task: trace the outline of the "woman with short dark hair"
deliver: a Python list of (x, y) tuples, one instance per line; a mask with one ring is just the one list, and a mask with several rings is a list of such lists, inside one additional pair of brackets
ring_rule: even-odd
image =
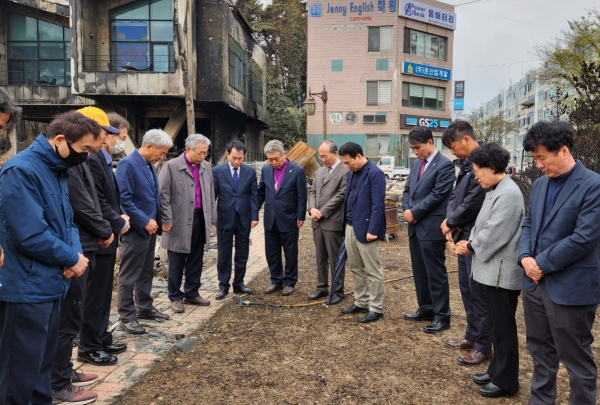
[(510, 157), (509, 152), (496, 144), (487, 143), (474, 150), (470, 157), (476, 178), (481, 186), (488, 191), (469, 240), (458, 242), (456, 254), (473, 254), (472, 267), (472, 276), (478, 282), (486, 286), (486, 290), (494, 351), (487, 373), (473, 375), (473, 381), (481, 386), (478, 390), (481, 395), (489, 397), (514, 396), (519, 390), (518, 374), (519, 366), (518, 342), (515, 315), (522, 282), (522, 270), (518, 265), (518, 245), (525, 213), (524, 202), (520, 189), (505, 173)]

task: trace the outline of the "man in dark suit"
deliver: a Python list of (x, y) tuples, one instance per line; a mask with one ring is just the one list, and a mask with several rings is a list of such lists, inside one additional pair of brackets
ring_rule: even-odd
[(553, 404), (557, 398), (556, 376), (561, 361), (570, 375), (570, 393), (569, 404), (586, 405), (596, 404), (597, 369), (591, 347), (594, 337), (591, 331), (600, 299), (600, 274), (599, 253), (600, 233), (597, 228), (600, 221), (600, 175), (585, 168), (581, 162), (574, 159), (571, 153), (573, 145), (572, 130), (568, 123), (557, 121), (535, 123), (527, 132), (523, 144), (524, 149), (530, 152), (537, 166), (545, 175), (534, 183), (519, 245), (519, 261), (525, 272), (523, 283), (523, 303), (525, 316), (527, 345), (533, 359), (534, 368), (529, 404)]
[(112, 152), (119, 153), (123, 150), (115, 150), (115, 146), (126, 139), (130, 127), (128, 122), (119, 115), (112, 113), (107, 115), (111, 126), (120, 130), (120, 134), (108, 135), (107, 141), (99, 152), (90, 154), (88, 162), (94, 181), (102, 218), (109, 223), (115, 238), (108, 247), (99, 247), (95, 254), (96, 268), (88, 275), (88, 286), (86, 299), (83, 305), (82, 314), (82, 323), (79, 334), (78, 351), (78, 357), (84, 357), (92, 353), (102, 352), (112, 355), (124, 352), (127, 348), (126, 344), (114, 344), (112, 333), (107, 331), (109, 321), (114, 273), (118, 243), (118, 235), (122, 235), (130, 229), (129, 218), (125, 213), (120, 204), (120, 195), (112, 167)]
[[(341, 162), (338, 156), (337, 147), (332, 141), (324, 140), (319, 147), (319, 154), (324, 166), (317, 170), (308, 196), (308, 211), (312, 219), (313, 236), (315, 243), (317, 267), (317, 276), (316, 291), (308, 296), (309, 300), (315, 300), (329, 295), (328, 288), (328, 274), (331, 270), (331, 280), (333, 281), (336, 262), (341, 244), (343, 243), (344, 203), (346, 192), (346, 182), (348, 175), (348, 170)], [(334, 292), (328, 304), (338, 304), (344, 297), (344, 269), (336, 286), (330, 286)]]
[(214, 298), (221, 301), (229, 292), (232, 267), (232, 258), (233, 240), (235, 236), (235, 274), (233, 282), (233, 289), (235, 294), (252, 294), (252, 290), (244, 286), (244, 279), (249, 252), (250, 232), (258, 223), (258, 194), (256, 172), (254, 168), (243, 163), (246, 151), (246, 147), (241, 142), (235, 141), (229, 143), (226, 147), (226, 154), (227, 162), (213, 167), (214, 188), (217, 201), (217, 240), (218, 252), (217, 269), (219, 281), (219, 291)]
[(164, 158), (173, 143), (169, 135), (162, 130), (152, 129), (144, 135), (141, 147), (119, 162), (116, 173), (117, 183), (121, 193), (121, 203), (125, 211), (130, 218), (131, 228), (122, 238), (122, 256), (118, 280), (117, 305), (120, 317), (120, 328), (129, 333), (138, 334), (145, 334), (145, 328), (139, 324), (138, 319), (168, 319), (169, 315), (159, 312), (153, 305), (153, 299), (151, 295), (152, 281), (154, 274), (154, 261), (156, 236), (162, 234), (160, 211), (159, 186), (154, 165)]
[(367, 313), (359, 322), (366, 323), (373, 322), (383, 318), (384, 286), (384, 280), (383, 271), (378, 260), (378, 239), (384, 239), (386, 230), (385, 209), (385, 195), (386, 185), (384, 173), (365, 157), (361, 146), (351, 141), (341, 146), (340, 153), (341, 160), (350, 171), (348, 175), (344, 206), (345, 238), (345, 245), (348, 256), (347, 263), (353, 275), (354, 285), (354, 303), (350, 306), (342, 309), (342, 314)]
[[(262, 168), (258, 192), (259, 210), (264, 202), (265, 251), (271, 275), (271, 285), (265, 289), (264, 294), (270, 294), (282, 289), (282, 295), (286, 296), (291, 295), (298, 278), (298, 245), (299, 229), (303, 224), (306, 217), (307, 190), (305, 172), (301, 167), (289, 161), (282, 142), (278, 140), (271, 140), (263, 147), (269, 163)], [(282, 263), (281, 252), (282, 248), (285, 256), (285, 272)]]
[(409, 245), (418, 304), (419, 306), (415, 313), (405, 314), (404, 319), (415, 321), (429, 320), (433, 321), (423, 329), (427, 333), (438, 333), (450, 327), (449, 285), (445, 263), (445, 237), (440, 228), (445, 216), (448, 202), (455, 178), (454, 166), (450, 160), (442, 155), (434, 145), (430, 128), (419, 126), (410, 131), (408, 139), (411, 148), (418, 159), (413, 164), (406, 182), (402, 200), (403, 215), (408, 224)]

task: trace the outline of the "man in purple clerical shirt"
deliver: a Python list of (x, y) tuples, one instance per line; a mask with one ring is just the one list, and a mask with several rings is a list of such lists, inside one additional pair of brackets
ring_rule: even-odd
[[(263, 147), (269, 163), (262, 168), (260, 182), (258, 187), (259, 209), (264, 203), (265, 251), (271, 275), (271, 284), (263, 293), (270, 294), (282, 289), (282, 295), (286, 296), (291, 295), (298, 278), (298, 243), (299, 229), (304, 223), (306, 216), (307, 188), (306, 183), (306, 176), (303, 168), (288, 160), (283, 143), (278, 140), (271, 140)], [(282, 262), (282, 248), (285, 258), (285, 269)]]

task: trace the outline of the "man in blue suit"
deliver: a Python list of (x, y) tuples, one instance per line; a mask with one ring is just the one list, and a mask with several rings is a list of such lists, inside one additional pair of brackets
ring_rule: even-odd
[(122, 256), (118, 280), (117, 305), (121, 323), (119, 327), (129, 333), (144, 334), (146, 329), (139, 324), (138, 319), (168, 319), (169, 316), (158, 311), (153, 305), (153, 299), (151, 295), (152, 281), (154, 274), (154, 261), (156, 236), (162, 233), (161, 226), (159, 186), (154, 165), (165, 157), (166, 153), (174, 145), (167, 132), (157, 129), (151, 129), (144, 135), (141, 147), (119, 162), (116, 173), (117, 183), (121, 193), (121, 205), (130, 219), (131, 228), (122, 238)]
[(523, 302), (526, 326), (526, 337), (528, 348), (533, 358), (534, 367), (529, 404), (552, 404), (557, 398), (556, 374), (561, 361), (570, 375), (570, 393), (569, 404), (583, 405), (596, 403), (597, 370), (590, 345), (594, 339), (591, 331), (600, 299), (600, 274), (599, 253), (600, 233), (597, 228), (600, 221), (600, 176), (584, 167), (582, 163), (574, 159), (571, 153), (573, 142), (571, 127), (566, 122), (553, 121), (536, 123), (527, 132), (523, 146), (533, 157), (537, 167), (546, 175), (535, 182), (530, 197), (527, 217), (524, 222), (519, 248), (519, 261), (525, 272), (523, 283)]
[[(304, 223), (306, 216), (307, 190), (305, 172), (301, 167), (289, 161), (282, 142), (278, 140), (271, 140), (263, 147), (269, 163), (262, 168), (258, 192), (259, 210), (264, 202), (265, 251), (271, 275), (271, 285), (265, 289), (264, 294), (270, 294), (282, 289), (282, 295), (287, 296), (292, 294), (298, 278), (298, 245), (299, 229)], [(282, 247), (285, 255), (285, 273), (283, 267), (281, 253)]]
[(385, 238), (386, 225), (385, 214), (385, 196), (386, 186), (384, 173), (365, 157), (361, 146), (351, 141), (341, 146), (339, 153), (341, 160), (350, 171), (347, 180), (347, 188), (344, 206), (345, 236), (345, 245), (348, 256), (348, 265), (353, 274), (354, 286), (354, 303), (350, 306), (342, 309), (342, 314), (367, 313), (359, 322), (366, 323), (373, 322), (383, 318), (384, 286), (384, 279), (383, 272), (378, 259), (378, 240)]
[(235, 141), (229, 143), (226, 147), (226, 154), (227, 162), (213, 167), (214, 188), (217, 201), (217, 240), (218, 252), (217, 269), (219, 281), (219, 291), (214, 298), (221, 301), (229, 292), (232, 267), (232, 259), (233, 239), (235, 235), (235, 276), (233, 282), (233, 289), (235, 294), (252, 294), (252, 290), (244, 286), (244, 279), (249, 252), (250, 230), (258, 224), (258, 194), (256, 172), (253, 167), (243, 164), (246, 148), (241, 142)]
[(405, 186), (402, 202), (403, 215), (408, 224), (409, 245), (418, 305), (418, 309), (413, 313), (405, 314), (404, 319), (415, 321), (428, 320), (432, 322), (423, 329), (427, 333), (438, 333), (450, 327), (449, 285), (445, 263), (446, 238), (440, 227), (445, 218), (447, 206), (452, 190), (455, 177), (454, 166), (451, 161), (440, 153), (434, 145), (432, 132), (429, 128), (419, 126), (410, 131), (408, 139), (411, 148), (418, 159), (413, 164)]

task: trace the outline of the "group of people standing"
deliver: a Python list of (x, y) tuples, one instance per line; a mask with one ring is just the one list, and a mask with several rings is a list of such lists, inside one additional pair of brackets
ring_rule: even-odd
[[(340, 310), (345, 315), (360, 314), (362, 324), (384, 319), (384, 274), (379, 262), (377, 241), (385, 238), (385, 175), (364, 154), (360, 145), (350, 142), (339, 147), (326, 139), (317, 149), (323, 165), (316, 173), (309, 191), (304, 170), (288, 159), (282, 142), (272, 139), (263, 148), (268, 161), (258, 181), (254, 167), (244, 164), (245, 144), (235, 141), (226, 145), (226, 162), (213, 167), (206, 161), (211, 141), (201, 134), (188, 135), (182, 155), (163, 164), (158, 175), (155, 167), (174, 144), (169, 134), (155, 128), (145, 133), (140, 147), (121, 160), (115, 173), (111, 159), (123, 151), (130, 126), (125, 118), (90, 106), (57, 116), (29, 148), (10, 159), (0, 170), (0, 244), (4, 250), (0, 259), (0, 343), (0, 404), (90, 404), (98, 395), (81, 387), (94, 383), (98, 375), (72, 370), (72, 341), (78, 337), (78, 361), (96, 365), (114, 365), (127, 345), (114, 343), (108, 325), (119, 237), (122, 253), (118, 276), (117, 306), (122, 330), (135, 335), (147, 332), (138, 319), (169, 319), (169, 315), (154, 307), (151, 293), (157, 235), (168, 256), (168, 295), (173, 313), (185, 312), (185, 304), (207, 306), (211, 302), (200, 295), (203, 255), (209, 244), (212, 225), (216, 226), (219, 288), (215, 300), (225, 299), (233, 285), (234, 294), (254, 294), (243, 282), (249, 256), (250, 232), (259, 222), (259, 210), (264, 206), (264, 238), (271, 283), (263, 293), (291, 296), (298, 280), (298, 231), (309, 214), (316, 251), (316, 290), (308, 296), (309, 301), (327, 297), (327, 304), (335, 305), (345, 299), (343, 268), (334, 284), (335, 265), (343, 246), (354, 281), (353, 303)], [(445, 265), (446, 242), (455, 244), (458, 257), (459, 285), (467, 318), (464, 337), (444, 342), (448, 348), (468, 351), (457, 360), (467, 367), (491, 361), (486, 373), (472, 375), (481, 395), (490, 397), (511, 396), (519, 391), (519, 356), (515, 314), (522, 289), (527, 342), (534, 364), (529, 404), (552, 404), (556, 398), (556, 374), (561, 361), (571, 376), (571, 404), (595, 404), (596, 392), (596, 367), (591, 349), (593, 324), (600, 297), (599, 233), (594, 225), (600, 222), (600, 177), (572, 158), (572, 129), (564, 122), (541, 122), (530, 127), (523, 144), (545, 176), (534, 183), (527, 211), (519, 188), (505, 172), (511, 156), (498, 145), (479, 143), (469, 122), (455, 121), (444, 132), (442, 141), (458, 159), (453, 163), (436, 149), (430, 129), (417, 126), (407, 138), (417, 159), (412, 166), (401, 201), (407, 226), (418, 309), (403, 316), (408, 321), (427, 321), (425, 333), (441, 333), (450, 327), (449, 283)], [(0, 126), (11, 126), (19, 119), (20, 111), (0, 90)]]

